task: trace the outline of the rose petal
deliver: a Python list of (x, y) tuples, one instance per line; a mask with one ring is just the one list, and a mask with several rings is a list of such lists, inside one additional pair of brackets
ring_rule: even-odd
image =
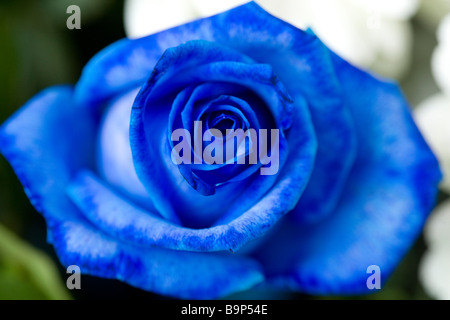
[(99, 132), (97, 152), (97, 168), (101, 175), (108, 183), (124, 193), (145, 207), (149, 208), (153, 208), (150, 198), (145, 188), (137, 177), (133, 163), (129, 139), (129, 128), (131, 111), (133, 102), (138, 92), (138, 88), (122, 96), (111, 102), (103, 116), (103, 120), (99, 128)]
[[(357, 137), (353, 121), (342, 97), (342, 92), (331, 61), (328, 49), (317, 38), (317, 45), (307, 53), (300, 54), (309, 64), (310, 71), (306, 73), (291, 66), (283, 65), (274, 61), (275, 67), (288, 85), (290, 91), (294, 96), (294, 100), (300, 99), (303, 94), (307, 100), (316, 134), (318, 145), (316, 160), (310, 181), (295, 209), (291, 214), (298, 222), (316, 222), (326, 216), (333, 211), (338, 201), (355, 158), (357, 146)], [(328, 197), (322, 196), (325, 189)], [(327, 79), (326, 84), (322, 79)]]
[[(70, 207), (61, 189), (80, 168), (94, 169), (95, 162), (96, 116), (91, 110), (78, 109), (70, 102), (73, 96), (73, 88), (64, 86), (49, 87), (35, 96), (0, 127), (0, 151), (9, 161), (15, 171), (34, 207), (44, 215), (50, 228), (54, 219), (65, 217), (65, 210), (59, 210), (61, 202)], [(82, 121), (74, 121), (74, 119), (82, 119)]]
[(204, 229), (191, 229), (173, 225), (159, 217), (157, 213), (144, 210), (134, 205), (113, 190), (92, 173), (87, 171), (80, 171), (67, 190), (69, 196), (83, 214), (93, 225), (120, 242), (144, 248), (157, 247), (185, 251), (209, 252), (220, 251), (230, 251), (235, 252), (246, 243), (255, 238), (260, 232), (249, 223), (254, 218), (249, 214), (236, 219), (228, 224)]
[(252, 287), (263, 280), (260, 267), (254, 260), (228, 254), (192, 253), (153, 248), (145, 249), (124, 244), (112, 239), (93, 227), (82, 215), (65, 194), (66, 188), (76, 173), (83, 168), (94, 168), (94, 147), (96, 127), (96, 116), (88, 109), (74, 107), (70, 102), (73, 96), (71, 87), (52, 87), (38, 94), (0, 128), (0, 150), (10, 162), (21, 181), (32, 203), (45, 217), (48, 228), (48, 241), (53, 244), (59, 258), (65, 266), (78, 265), (82, 273), (109, 278), (119, 279), (139, 288), (161, 294), (188, 299), (212, 299)]
[(326, 219), (314, 225), (297, 227), (287, 220), (284, 226), (263, 244), (256, 255), (266, 268), (266, 273), (270, 281), (312, 294), (361, 294), (371, 292), (365, 284), (370, 275), (366, 273), (368, 266), (377, 265), (381, 270), (381, 281), (386, 281), (418, 236), (436, 200), (438, 183), (441, 177), (437, 161), (412, 120), (408, 106), (398, 87), (394, 84), (381, 81), (355, 68), (335, 57), (334, 62), (349, 107), (352, 113), (360, 140), (357, 159), (337, 210)]
[(93, 228), (87, 223), (74, 219), (70, 219), (65, 221), (61, 221), (55, 226), (53, 234), (53, 242), (58, 255), (65, 266), (78, 265), (83, 274), (121, 280), (141, 289), (168, 296), (184, 299), (216, 299), (237, 292), (251, 288), (264, 280), (260, 266), (253, 260), (225, 253), (220, 254), (184, 252), (154, 248), (142, 248), (121, 244)]
[[(222, 215), (215, 225), (227, 224), (236, 219), (247, 221), (245, 224), (252, 223), (257, 223), (266, 231), (273, 226), (285, 214), (291, 211), (298, 202), (303, 193), (306, 186), (306, 182), (309, 181), (315, 156), (317, 152), (317, 139), (311, 137), (312, 123), (307, 107), (304, 101), (297, 100), (296, 107), (296, 111), (292, 118), (293, 122), (288, 134), (288, 147), (280, 143), (280, 167), (282, 163), (283, 170), (277, 175), (258, 175), (249, 187), (249, 191), (232, 204), (226, 214)], [(289, 153), (283, 152), (285, 148), (289, 148)], [(287, 153), (287, 160), (283, 157)], [(256, 229), (250, 232), (255, 233)]]

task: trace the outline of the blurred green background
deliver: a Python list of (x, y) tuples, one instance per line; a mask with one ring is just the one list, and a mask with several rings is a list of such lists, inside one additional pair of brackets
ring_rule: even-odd
[[(41, 90), (51, 85), (76, 82), (84, 65), (97, 52), (109, 44), (125, 36), (123, 25), (123, 2), (110, 0), (68, 0), (0, 0), (0, 124), (4, 121), (30, 98)], [(0, 156), (0, 299), (87, 299), (110, 298), (139, 298), (164, 299), (159, 296), (136, 289), (117, 281), (82, 276), (81, 290), (68, 290), (65, 285), (68, 276), (56, 258), (53, 248), (46, 243), (46, 229), (44, 220), (30, 204), (19, 182), (6, 160)], [(401, 84), (412, 105), (416, 105), (426, 97), (438, 91), (431, 75), (429, 63), (432, 51), (436, 45), (435, 31), (414, 18), (414, 59), (411, 70)], [(357, 299), (428, 299), (417, 278), (417, 267), (426, 246), (421, 237), (381, 292)], [(278, 292), (272, 293), (258, 291), (242, 293), (231, 297), (237, 299), (292, 298), (315, 299), (311, 297)], [(82, 10), (80, 31), (66, 29), (67, 7), (72, 4), (78, 5)], [(440, 200), (446, 197), (443, 193)]]

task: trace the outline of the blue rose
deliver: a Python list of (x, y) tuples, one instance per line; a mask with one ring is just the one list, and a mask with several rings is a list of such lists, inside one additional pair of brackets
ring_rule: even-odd
[[(272, 16), (252, 2), (235, 9), (136, 40), (123, 39), (104, 49), (88, 63), (76, 85), (51, 87), (38, 94), (2, 126), (0, 132), (1, 153), (9, 160), (33, 205), (46, 218), (49, 240), (64, 265), (78, 265), (82, 273), (121, 280), (145, 290), (180, 298), (217, 298), (262, 284), (277, 286), (310, 294), (361, 294), (369, 292), (367, 285), (368, 266), (379, 266), (383, 281), (387, 279), (419, 234), (434, 203), (441, 176), (437, 161), (413, 122), (408, 105), (397, 85), (357, 69), (330, 51), (312, 32), (300, 30)], [(175, 129), (205, 133), (207, 128), (216, 128), (227, 137), (228, 128), (278, 131), (276, 148), (267, 148), (272, 161), (209, 163), (173, 163), (173, 150), (184, 139), (172, 140)], [(257, 142), (246, 135), (231, 156), (247, 160)], [(217, 137), (199, 143), (204, 151)], [(198, 156), (193, 146), (182, 154)], [(276, 169), (270, 174), (262, 174), (261, 169)]]

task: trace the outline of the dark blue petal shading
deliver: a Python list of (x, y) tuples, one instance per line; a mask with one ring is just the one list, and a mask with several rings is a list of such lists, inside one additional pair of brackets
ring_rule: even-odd
[(307, 226), (300, 226), (287, 219), (279, 226), (279, 230), (259, 249), (258, 258), (266, 267), (266, 275), (273, 284), (280, 285), (312, 294), (333, 295), (369, 293), (366, 283), (368, 277), (367, 268), (372, 265), (380, 266), (382, 282), (386, 281), (419, 235), (428, 216), (435, 203), (441, 173), (436, 159), (413, 122), (408, 105), (396, 84), (383, 81), (355, 68), (333, 54), (333, 62), (345, 96), (345, 100), (353, 117), (359, 140), (357, 157), (337, 208), (327, 219)]

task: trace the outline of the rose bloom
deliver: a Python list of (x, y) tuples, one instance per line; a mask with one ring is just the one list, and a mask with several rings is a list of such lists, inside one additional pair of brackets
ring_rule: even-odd
[[(370, 292), (367, 280), (370, 266), (378, 266), (383, 284), (420, 233), (427, 217), (434, 205), (441, 174), (436, 160), (412, 119), (408, 104), (396, 84), (359, 70), (328, 49), (310, 30), (303, 31), (270, 15), (253, 2), (217, 15), (138, 39), (123, 39), (102, 50), (88, 63), (76, 85), (51, 87), (38, 94), (0, 128), (0, 150), (13, 167), (32, 203), (47, 221), (49, 240), (64, 266), (78, 265), (82, 273), (121, 280), (141, 289), (173, 297), (202, 299), (217, 298), (261, 285), (320, 295), (364, 294)], [(277, 174), (263, 175), (260, 170), (271, 165), (262, 162), (238, 164), (174, 163), (171, 159), (174, 129), (186, 129), (194, 138), (201, 129), (193, 124), (202, 121), (203, 128), (279, 130), (278, 148), (269, 151), (278, 155)], [(257, 143), (246, 137), (233, 154), (235, 160), (241, 156), (250, 157)], [(198, 157), (197, 150), (191, 148), (192, 158)]]

